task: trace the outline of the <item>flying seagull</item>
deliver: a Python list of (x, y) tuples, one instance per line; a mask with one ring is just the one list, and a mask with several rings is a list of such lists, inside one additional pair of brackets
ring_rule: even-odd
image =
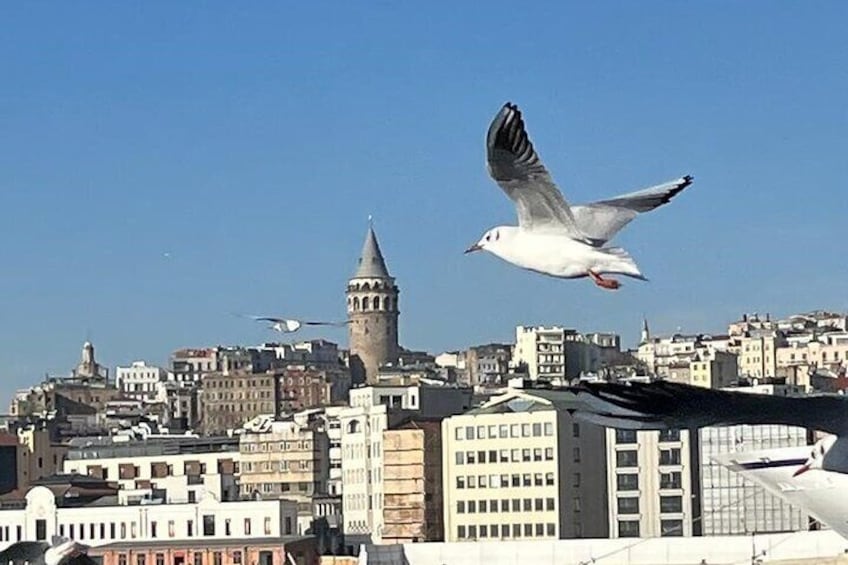
[(584, 383), (572, 388), (581, 407), (574, 412), (577, 418), (610, 427), (639, 430), (690, 429), (711, 426), (778, 424), (808, 428), (832, 434), (821, 439), (812, 447), (809, 459), (795, 471), (794, 476), (816, 469), (848, 474), (848, 397), (832, 395), (814, 395), (802, 397), (784, 397), (746, 392), (710, 389), (660, 380), (649, 383)]
[(0, 553), (0, 563), (6, 563), (10, 562), (21, 563), (27, 562), (31, 565), (93, 565), (94, 561), (86, 554), (89, 547), (69, 539), (54, 535), (51, 543), (40, 541), (21, 541), (9, 546)]
[(255, 316), (251, 315), (245, 317), (258, 321), (270, 323), (269, 329), (282, 333), (293, 333), (297, 331), (303, 326), (325, 326), (342, 327), (350, 323), (349, 321), (339, 322), (311, 321), (304, 321), (293, 319), (289, 319), (267, 316)]
[(621, 247), (605, 247), (606, 243), (638, 215), (664, 205), (693, 182), (693, 177), (687, 176), (639, 191), (580, 206), (570, 206), (542, 162), (527, 134), (521, 112), (516, 105), (507, 102), (495, 117), (488, 130), (487, 141), (488, 168), (490, 175), (516, 205), (519, 226), (499, 226), (486, 231), (478, 242), (467, 249), (466, 253), (485, 250), (518, 267), (555, 277), (569, 279), (589, 277), (601, 288), (615, 290), (621, 286), (620, 282), (602, 274), (619, 274), (647, 281), (630, 255)]

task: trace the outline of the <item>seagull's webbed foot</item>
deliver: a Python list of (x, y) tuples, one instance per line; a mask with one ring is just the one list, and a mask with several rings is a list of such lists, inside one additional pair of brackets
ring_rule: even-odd
[(604, 278), (600, 275), (590, 270), (588, 273), (591, 278), (596, 285), (602, 288), (609, 290), (616, 290), (620, 288), (621, 284), (620, 282), (614, 279), (608, 278)]

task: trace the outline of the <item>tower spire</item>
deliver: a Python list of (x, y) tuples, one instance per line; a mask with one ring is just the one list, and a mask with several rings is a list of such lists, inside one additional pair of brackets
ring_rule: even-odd
[(374, 231), (372, 218), (369, 215), (369, 226), (360, 256), (358, 268), (353, 278), (391, 278), (387, 268)]
[(650, 339), (650, 333), (647, 318), (643, 315), (643, 323), (641, 333), (641, 338), (640, 343), (647, 343)]

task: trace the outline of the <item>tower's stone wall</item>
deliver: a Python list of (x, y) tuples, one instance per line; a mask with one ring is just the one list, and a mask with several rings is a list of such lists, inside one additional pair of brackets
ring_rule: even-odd
[(399, 291), (392, 277), (381, 277), (377, 278), (354, 278), (350, 280), (347, 291), (347, 309), (349, 321), (349, 342), (352, 378), (356, 382), (376, 382), (380, 365), (397, 361), (399, 353), (398, 325), (399, 311), (398, 303)]

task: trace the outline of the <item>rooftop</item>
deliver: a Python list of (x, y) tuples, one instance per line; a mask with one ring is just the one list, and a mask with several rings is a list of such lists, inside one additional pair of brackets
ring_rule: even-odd
[(267, 537), (215, 538), (171, 540), (160, 539), (144, 541), (137, 541), (133, 540), (116, 542), (95, 547), (88, 551), (95, 553), (112, 550), (135, 549), (184, 548), (218, 548), (238, 546), (250, 547), (263, 546), (279, 546), (314, 539), (308, 536), (293, 536)]

